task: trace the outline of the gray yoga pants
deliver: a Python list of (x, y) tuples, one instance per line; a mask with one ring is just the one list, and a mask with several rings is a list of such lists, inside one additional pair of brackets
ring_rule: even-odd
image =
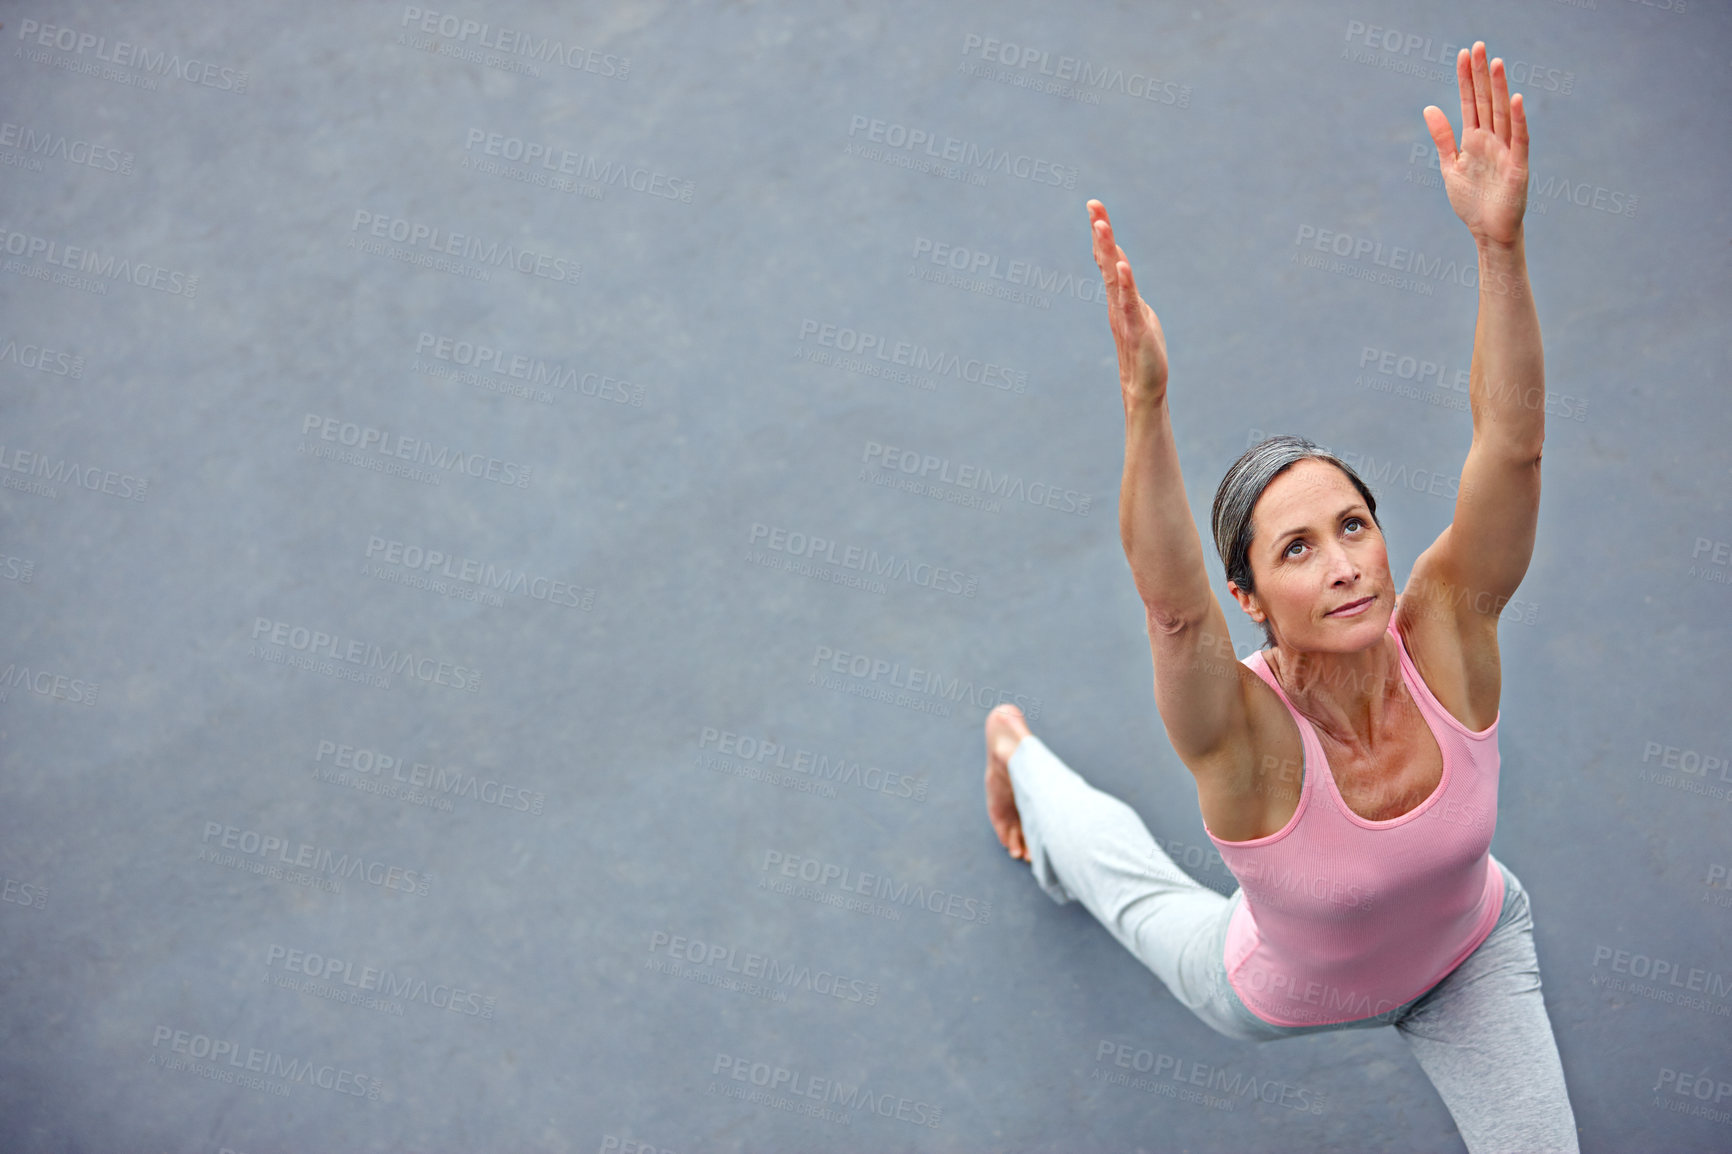
[(1445, 1104), (1471, 1154), (1495, 1152), (1579, 1152), (1575, 1122), (1542, 993), (1528, 897), (1517, 878), (1499, 861), (1506, 887), (1501, 916), (1486, 940), (1439, 983), (1407, 1004), (1375, 1017), (1336, 1024), (1284, 1027), (1267, 1024), (1244, 1005), (1227, 980), (1224, 959), (1227, 924), (1243, 893), (1225, 897), (1191, 879), (1160, 849), (1137, 814), (1125, 803), (1092, 787), (1032, 735), (1021, 742), (1008, 765), (1035, 880), (1057, 903), (1077, 900), (1164, 983), (1173, 996), (1217, 1032), (1235, 1040), (1260, 1042), (1324, 1031), (1391, 1025), (1403, 1036)]

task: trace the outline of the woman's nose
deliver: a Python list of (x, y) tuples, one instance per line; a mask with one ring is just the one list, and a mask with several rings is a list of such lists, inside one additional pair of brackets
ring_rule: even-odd
[(1350, 580), (1358, 574), (1359, 566), (1356, 559), (1345, 546), (1337, 544), (1327, 548), (1325, 554), (1327, 569), (1333, 581)]

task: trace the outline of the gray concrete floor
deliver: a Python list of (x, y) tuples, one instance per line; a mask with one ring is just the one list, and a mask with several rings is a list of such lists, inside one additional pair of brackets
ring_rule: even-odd
[[(1447, 523), (1471, 429), (1464, 393), (1477, 309), (1472, 240), (1448, 206), (1420, 109), (1461, 117), (1444, 45), (1483, 39), (1509, 63), (1534, 125), (1527, 245), (1548, 363), (1545, 491), (1533, 564), (1500, 629), (1502, 793), (1494, 850), (1531, 890), (1547, 1001), (1587, 1151), (1732, 1147), (1728, 478), (1729, 16), (1718, 4), (1344, 5), (452, 4), (0, 5), (0, 306), (0, 876), (0, 1146), (9, 1151), (1462, 1150), (1449, 1113), (1393, 1031), (1354, 1031), (1252, 1047), (1212, 1034), (1078, 906), (1056, 907), (996, 844), (981, 803), (982, 719), (996, 700), (1024, 702), (1040, 736), (1092, 782), (1126, 800), (1199, 881), (1232, 890), (1153, 705), (1148, 647), (1116, 524), (1124, 420), (1082, 202), (1103, 198), (1170, 340), (1176, 434), (1200, 525), (1225, 467), (1263, 432), (1296, 431), (1359, 461), (1378, 492), (1398, 579)], [(776, 1070), (872, 1094), (823, 1118), (789, 1094), (740, 1098)], [(1144, 1089), (1106, 1082), (1122, 1046), (1161, 1068)], [(1284, 1092), (1187, 1098), (1191, 1079)], [(871, 549), (909, 567), (863, 581), (855, 559)], [(997, 499), (961, 480), (965, 467), (1013, 479)], [(1307, 263), (1324, 232), (1349, 239), (1334, 264)], [(852, 901), (868, 873), (910, 898)], [(1403, 281), (1370, 252), (1425, 254)], [(913, 668), (954, 693), (903, 691)], [(1242, 655), (1258, 635), (1234, 612)]]

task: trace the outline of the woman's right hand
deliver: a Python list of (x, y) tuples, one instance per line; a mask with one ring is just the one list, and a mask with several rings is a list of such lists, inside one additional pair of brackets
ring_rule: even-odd
[(1109, 305), (1109, 322), (1118, 351), (1121, 391), (1128, 412), (1132, 404), (1165, 400), (1168, 376), (1168, 364), (1163, 331), (1156, 315), (1138, 293), (1127, 256), (1115, 242), (1107, 212), (1099, 200), (1086, 202), (1092, 225), (1094, 258), (1102, 274)]

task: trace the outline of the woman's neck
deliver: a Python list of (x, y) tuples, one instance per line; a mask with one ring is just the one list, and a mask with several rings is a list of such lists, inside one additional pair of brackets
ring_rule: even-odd
[(1384, 719), (1391, 707), (1402, 708), (1407, 697), (1395, 641), (1386, 633), (1367, 649), (1352, 652), (1294, 651), (1278, 645), (1264, 651), (1265, 661), (1291, 703), (1321, 732), (1342, 746), (1370, 749), (1376, 737), (1386, 731)]

